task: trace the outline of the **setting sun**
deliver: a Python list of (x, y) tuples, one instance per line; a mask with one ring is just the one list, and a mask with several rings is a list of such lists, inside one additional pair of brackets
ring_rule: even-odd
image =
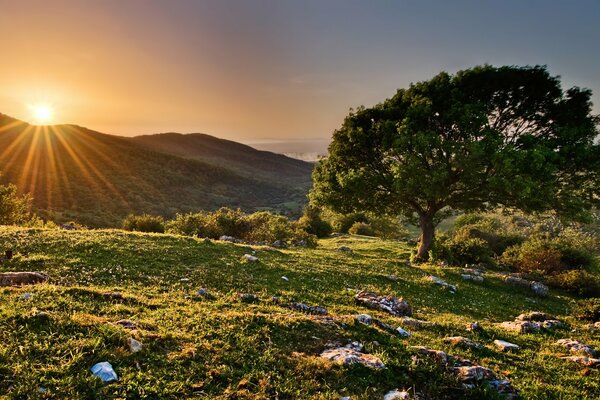
[(39, 104), (30, 107), (31, 109), (34, 120), (37, 124), (47, 124), (51, 122), (54, 116), (54, 112), (51, 106), (44, 104)]

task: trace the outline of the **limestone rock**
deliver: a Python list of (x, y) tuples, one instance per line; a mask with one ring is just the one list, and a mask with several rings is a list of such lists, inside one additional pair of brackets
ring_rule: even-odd
[(385, 365), (379, 358), (373, 355), (362, 353), (362, 346), (356, 346), (351, 344), (344, 347), (339, 347), (325, 350), (321, 353), (320, 357), (333, 362), (339, 363), (344, 365), (361, 364), (374, 369), (384, 369)]
[(538, 332), (540, 329), (540, 324), (536, 322), (526, 321), (507, 321), (501, 323), (499, 326), (507, 330), (518, 333), (529, 333)]
[(450, 292), (454, 293), (457, 291), (457, 287), (446, 282), (438, 277), (434, 276), (429, 276), (428, 279), (432, 282), (441, 286), (448, 288), (450, 291)]
[(141, 351), (143, 346), (142, 343), (133, 338), (128, 338), (127, 342), (132, 353), (140, 352)]
[(237, 296), (240, 301), (246, 303), (255, 303), (259, 301), (259, 297), (257, 295), (249, 293), (238, 293)]
[(567, 348), (570, 352), (575, 353), (579, 353), (584, 354), (590, 356), (594, 356), (596, 353), (595, 349), (592, 346), (584, 344), (578, 341), (569, 339), (561, 339), (554, 343), (555, 345), (560, 346)]
[(391, 296), (379, 296), (375, 294), (363, 291), (361, 291), (355, 295), (355, 301), (359, 304), (370, 308), (377, 309), (387, 312), (395, 316), (409, 316), (413, 313), (410, 304), (402, 298), (398, 298)]
[(92, 374), (99, 378), (104, 382), (109, 382), (118, 380), (118, 377), (112, 366), (109, 362), (101, 362), (94, 365), (91, 369)]
[(395, 389), (389, 392), (384, 395), (384, 400), (406, 400), (410, 399), (410, 395), (407, 391)]
[(49, 280), (49, 276), (42, 272), (37, 271), (33, 272), (6, 272), (0, 273), (0, 286), (18, 286), (41, 283), (45, 282)]
[(416, 328), (420, 328), (433, 326), (433, 323), (432, 323), (428, 321), (421, 320), (408, 317), (406, 317), (401, 320), (402, 325)]
[(452, 337), (447, 337), (443, 339), (444, 342), (452, 345), (453, 346), (469, 348), (479, 349), (483, 347), (482, 345), (468, 338), (460, 336), (456, 336)]
[(582, 365), (586, 367), (596, 368), (600, 368), (600, 359), (592, 358), (584, 356), (571, 356), (567, 357), (562, 357), (562, 358)]
[(322, 307), (318, 306), (309, 306), (303, 303), (295, 302), (291, 302), (293, 303), (289, 303), (288, 307), (294, 310), (304, 312), (311, 314), (320, 315), (327, 315), (328, 313), (326, 309)]
[(516, 351), (520, 349), (520, 346), (517, 345), (503, 340), (498, 340), (498, 339), (493, 342), (499, 350), (503, 352)]
[(458, 377), (461, 381), (471, 383), (480, 381), (485, 379), (489, 380), (495, 378), (495, 376), (492, 370), (488, 368), (477, 365), (472, 366), (464, 366), (456, 367), (455, 371)]
[(533, 282), (531, 283), (530, 287), (536, 295), (540, 296), (541, 297), (546, 297), (549, 293), (549, 287), (539, 282)]
[(248, 254), (244, 254), (242, 257), (242, 259), (248, 262), (253, 262), (251, 263), (257, 262), (260, 260), (256, 257), (252, 255)]
[(410, 346), (410, 349), (430, 357), (434, 359), (438, 364), (443, 365), (447, 365), (449, 361), (449, 357), (445, 352), (438, 350), (431, 349), (427, 347), (423, 346)]

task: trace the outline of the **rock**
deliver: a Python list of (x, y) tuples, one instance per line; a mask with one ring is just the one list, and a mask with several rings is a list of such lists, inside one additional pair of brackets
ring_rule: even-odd
[(410, 332), (407, 331), (400, 327), (399, 326), (396, 330), (399, 336), (402, 337), (409, 337), (411, 336)]
[(549, 287), (539, 282), (533, 282), (531, 283), (530, 287), (534, 292), (537, 295), (541, 297), (546, 297), (549, 293)]
[(128, 329), (132, 330), (137, 329), (138, 325), (134, 322), (130, 320), (123, 319), (116, 322), (114, 323), (126, 329)]
[(291, 302), (293, 303), (289, 303), (288, 307), (294, 310), (304, 312), (311, 314), (320, 315), (327, 315), (328, 313), (326, 309), (322, 307), (318, 306), (309, 306), (303, 303), (295, 302)]
[(410, 398), (410, 394), (406, 391), (401, 391), (397, 389), (396, 389), (389, 392), (384, 395), (384, 400), (406, 400)]
[(482, 329), (479, 323), (480, 322), (471, 322), (473, 323), (468, 323), (466, 326), (466, 330), (470, 332), (474, 332)]
[(477, 365), (472, 366), (464, 366), (456, 367), (454, 370), (457, 376), (460, 380), (464, 382), (471, 383), (478, 382), (485, 379), (494, 379), (495, 375), (491, 369)]
[(77, 228), (74, 224), (70, 223), (66, 223), (59, 226), (60, 229), (67, 230), (77, 230)]
[(99, 378), (104, 382), (118, 381), (118, 377), (112, 366), (109, 362), (100, 362), (91, 367), (91, 371), (93, 375)]
[(103, 298), (107, 299), (108, 300), (120, 300), (118, 301), (124, 300), (124, 296), (120, 293), (110, 292), (103, 292), (102, 294)]
[(275, 240), (271, 245), (272, 247), (277, 248), (283, 248), (287, 247), (285, 243), (286, 242), (284, 242), (280, 240)]
[(474, 268), (465, 268), (461, 271), (465, 274), (481, 276), (483, 276), (484, 272), (483, 270)]
[(398, 281), (398, 277), (397, 276), (392, 274), (393, 275), (390, 275), (386, 276), (387, 279), (393, 282), (394, 282)]
[(411, 351), (412, 350), (428, 356), (432, 358), (439, 364), (444, 366), (448, 364), (449, 358), (447, 354), (443, 351), (430, 349), (424, 346), (410, 346)]
[(520, 286), (525, 288), (529, 288), (531, 284), (531, 282), (518, 276), (513, 275), (509, 275), (504, 278), (506, 283), (517, 286)]
[(201, 288), (197, 290), (195, 294), (199, 297), (206, 297), (206, 298), (210, 297), (210, 292), (205, 288)]
[(416, 328), (428, 327), (433, 326), (433, 323), (432, 323), (428, 321), (421, 320), (408, 317), (404, 317), (401, 321), (402, 325), (403, 325)]
[(592, 358), (584, 356), (571, 356), (567, 357), (562, 357), (563, 359), (571, 361), (577, 363), (586, 367), (595, 368), (599, 368), (600, 366), (600, 359)]
[(32, 298), (33, 298), (34, 294), (30, 293), (25, 293), (21, 295), (20, 294), (19, 299), (24, 300), (28, 300)]
[(446, 282), (439, 278), (435, 276), (429, 276), (428, 279), (432, 282), (441, 286), (448, 288), (450, 291), (451, 292), (455, 292), (457, 291), (457, 287)]
[(452, 337), (447, 337), (443, 339), (444, 342), (450, 344), (454, 346), (469, 348), (479, 349), (483, 347), (482, 345), (468, 338), (460, 336), (456, 336)]
[(242, 257), (242, 259), (248, 262), (258, 262), (259, 260), (258, 258), (252, 255), (248, 254), (244, 254)]
[(363, 291), (361, 291), (355, 295), (355, 301), (359, 304), (370, 308), (377, 309), (387, 312), (395, 316), (409, 316), (412, 314), (412, 310), (408, 302), (402, 298), (398, 298), (391, 296), (379, 296), (375, 294)]
[(283, 276), (280, 278), (286, 282), (289, 282), (289, 278), (285, 277), (287, 276)]
[(304, 240), (299, 240), (301, 241), (296, 241), (294, 244), (294, 246), (299, 247), (308, 247), (308, 243)]
[(238, 293), (237, 296), (240, 301), (246, 303), (254, 303), (259, 301), (259, 297), (257, 295), (248, 293)]
[(484, 281), (484, 277), (480, 275), (462, 274), (461, 273), (461, 278), (464, 280), (468, 280), (480, 283)]
[(579, 353), (584, 354), (590, 356), (594, 356), (596, 353), (595, 349), (592, 346), (580, 343), (579, 341), (568, 339), (561, 339), (554, 343), (555, 345), (560, 346), (567, 348), (570, 352), (575, 353)]
[(350, 247), (346, 246), (341, 246), (337, 248), (336, 251), (341, 252), (348, 253), (352, 253), (353, 251)]
[(224, 241), (234, 243), (240, 243), (241, 241), (231, 236), (223, 235), (219, 237), (220, 242), (221, 241)]
[(142, 343), (133, 338), (128, 338), (127, 342), (129, 346), (131, 352), (134, 353), (141, 351), (143, 346)]
[(0, 286), (13, 286), (35, 284), (42, 283), (48, 281), (49, 276), (42, 272), (37, 271), (33, 272), (6, 272), (0, 273)]
[(351, 344), (351, 345), (326, 350), (321, 353), (320, 357), (330, 361), (346, 365), (357, 364), (361, 364), (374, 369), (384, 369), (385, 365), (379, 358), (373, 355), (362, 353), (362, 346), (355, 346)]
[(517, 321), (531, 321), (542, 322), (547, 320), (551, 320), (554, 318), (543, 312), (530, 312), (528, 313), (523, 313), (519, 315), (514, 319)]
[(370, 325), (373, 323), (373, 319), (370, 315), (366, 314), (360, 314), (355, 317), (356, 320), (361, 323), (366, 325)]
[(504, 329), (510, 331), (518, 333), (529, 333), (538, 332), (540, 329), (540, 324), (536, 322), (526, 321), (505, 321), (507, 322), (502, 322), (499, 326)]
[(562, 326), (563, 324), (561, 321), (557, 320), (546, 320), (541, 323), (541, 327), (545, 329), (551, 329), (553, 328)]
[(504, 400), (511, 400), (516, 399), (519, 397), (517, 392), (508, 380), (502, 379), (493, 379), (488, 381), (488, 385), (497, 392), (502, 395)]
[(499, 341), (498, 339), (493, 342), (499, 350), (503, 352), (516, 351), (520, 349), (520, 346), (517, 345), (506, 341), (500, 340)]

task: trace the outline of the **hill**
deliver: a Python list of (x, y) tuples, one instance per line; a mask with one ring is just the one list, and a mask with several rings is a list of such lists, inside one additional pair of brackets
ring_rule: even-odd
[(153, 150), (186, 158), (198, 160), (232, 169), (248, 176), (258, 176), (269, 181), (278, 182), (293, 182), (309, 186), (311, 180), (312, 164), (267, 151), (261, 151), (240, 143), (222, 139), (199, 133), (190, 134), (170, 133), (136, 136), (129, 140)]
[[(36, 127), (0, 114), (0, 167), (3, 182), (14, 182), (20, 191), (33, 193), (35, 207), (45, 215), (61, 221), (75, 219), (91, 226), (113, 226), (129, 213), (148, 213), (170, 216), (177, 212), (195, 211), (203, 209), (214, 209), (222, 206), (239, 207), (247, 211), (266, 209), (297, 214), (305, 200), (310, 183), (311, 164), (268, 153), (259, 152), (248, 147), (227, 142), (227, 146), (215, 145), (205, 150), (205, 155), (185, 158), (160, 151), (127, 138), (104, 134), (74, 125), (62, 125), (46, 127)], [(169, 150), (177, 146), (166, 146), (170, 140), (161, 140)], [(175, 144), (177, 136), (167, 135)], [(236, 158), (243, 161), (233, 162)]]
[[(128, 233), (116, 230), (70, 231), (0, 227), (0, 249), (13, 249), (15, 256), (0, 266), (0, 271), (44, 270), (52, 277), (48, 284), (0, 289), (0, 395), (10, 399), (34, 398), (271, 399), (381, 399), (390, 389), (408, 389), (412, 399), (502, 399), (483, 379), (465, 387), (451, 364), (467, 359), (491, 370), (498, 378), (507, 379), (524, 399), (596, 399), (600, 397), (600, 371), (562, 358), (570, 352), (554, 343), (560, 338), (570, 338), (600, 348), (599, 335), (571, 313), (577, 299), (563, 293), (551, 292), (548, 297), (535, 297), (529, 289), (510, 286), (492, 271), (485, 271), (484, 282), (461, 280), (462, 269), (428, 264), (408, 265), (409, 247), (402, 243), (354, 236), (322, 240), (318, 249), (290, 249), (254, 248), (258, 263), (240, 261), (248, 246), (168, 235)], [(360, 365), (339, 365), (318, 357), (330, 343), (361, 342), (366, 353), (383, 361), (386, 369), (373, 369)], [(360, 290), (405, 298), (413, 308), (413, 322), (355, 303), (354, 295)], [(535, 333), (520, 334), (503, 329), (497, 324), (529, 311), (547, 312), (565, 324)], [(119, 377), (117, 381), (106, 385), (91, 374), (90, 367), (99, 362), (110, 361)], [(355, 316), (367, 313), (394, 328), (400, 325), (412, 334), (405, 338), (381, 325), (363, 325)], [(293, 301), (326, 308), (327, 316), (313, 315), (286, 306)], [(454, 346), (443, 339), (463, 335), (482, 347)], [(492, 343), (499, 338), (521, 346), (516, 352), (502, 352)], [(454, 357), (446, 363), (440, 352), (431, 358), (410, 346), (426, 346)], [(126, 341), (132, 337), (144, 344), (141, 352), (132, 354)], [(457, 287), (455, 293), (429, 279), (432, 274)], [(482, 328), (467, 332), (464, 326), (478, 320)], [(350, 247), (354, 252), (335, 251), (341, 245)], [(254, 294), (244, 302), (238, 294)], [(487, 369), (474, 369), (487, 377)], [(202, 287), (208, 295), (195, 294)]]

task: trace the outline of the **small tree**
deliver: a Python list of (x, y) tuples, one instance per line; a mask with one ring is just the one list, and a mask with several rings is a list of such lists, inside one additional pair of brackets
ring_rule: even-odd
[(341, 128), (335, 131), (329, 150), (329, 156), (318, 163), (313, 173), (314, 186), (310, 196), (313, 201), (343, 213), (362, 211), (404, 216), (415, 219), (422, 231), (417, 257), (425, 260), (434, 239), (434, 227), (447, 210), (476, 211), (500, 205), (518, 208), (526, 212), (552, 210), (574, 218), (598, 202), (600, 179), (600, 150), (595, 142), (598, 119), (591, 115), (591, 91), (574, 87), (563, 92), (558, 78), (550, 76), (545, 67), (504, 67), (480, 66), (451, 75), (444, 72), (431, 79), (397, 91), (395, 96), (371, 108), (362, 107), (347, 116)]
[(28, 194), (20, 196), (17, 192), (17, 187), (11, 183), (6, 185), (0, 185), (0, 225), (17, 225), (29, 222), (33, 218), (30, 212), (32, 197)]

